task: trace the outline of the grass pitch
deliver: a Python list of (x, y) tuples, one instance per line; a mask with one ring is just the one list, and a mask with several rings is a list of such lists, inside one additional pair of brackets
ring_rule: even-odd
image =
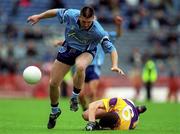
[(84, 130), (86, 123), (81, 117), (82, 112), (80, 108), (78, 112), (71, 112), (69, 109), (69, 99), (60, 99), (60, 106), (62, 110), (62, 113), (60, 117), (57, 121), (56, 127), (54, 129), (50, 130), (47, 129), (47, 123), (50, 110), (49, 100), (22, 99), (21, 99), (0, 99), (0, 134), (84, 134), (88, 133), (95, 134), (113, 134), (117, 133), (126, 134), (180, 134), (180, 104), (172, 103), (145, 103), (148, 109), (143, 115), (141, 115), (138, 127), (134, 130), (128, 131), (110, 131), (112, 130), (104, 131), (96, 131), (88, 132)]

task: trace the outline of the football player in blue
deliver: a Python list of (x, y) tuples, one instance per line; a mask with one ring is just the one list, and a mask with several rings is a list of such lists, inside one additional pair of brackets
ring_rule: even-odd
[[(85, 86), (81, 92), (80, 93), (79, 97), (80, 103), (82, 107), (83, 111), (84, 111), (89, 107), (87, 107), (89, 102), (92, 102), (98, 99), (97, 92), (99, 89), (101, 71), (101, 66), (102, 66), (104, 62), (105, 54), (100, 44), (99, 46), (98, 44), (97, 48), (97, 52), (95, 56), (95, 57), (92, 62), (86, 69), (85, 82)], [(108, 32), (109, 37), (113, 43), (118, 37), (120, 37), (122, 34), (122, 24), (123, 20), (122, 17), (118, 16), (115, 16), (114, 18), (115, 28), (116, 26), (116, 31), (112, 31)]]
[(86, 69), (85, 74), (86, 74), (85, 77), (85, 82), (84, 87), (80, 93), (79, 98), (80, 104), (82, 107), (82, 108), (84, 112), (87, 108), (87, 105), (88, 103), (96, 100), (97, 96), (97, 91), (99, 84), (100, 81), (101, 67), (104, 62), (105, 54), (100, 45), (98, 45), (97, 48), (97, 52), (95, 56), (95, 57), (92, 62)]
[(106, 53), (110, 53), (111, 58), (112, 62), (111, 70), (118, 73), (123, 74), (125, 73), (118, 67), (118, 55), (116, 49), (113, 44), (109, 40), (107, 34), (102, 27), (95, 18), (95, 14), (93, 8), (86, 6), (80, 10), (72, 9), (54, 9), (48, 10), (42, 13), (34, 15), (28, 17), (27, 21), (32, 25), (36, 24), (38, 22), (43, 19), (55, 17), (57, 16), (61, 24), (64, 23), (66, 24), (65, 33), (65, 40), (63, 44), (60, 48), (55, 61), (54, 61), (50, 76), (50, 80), (49, 85), (50, 91), (51, 111), (47, 127), (50, 129), (54, 128), (56, 124), (56, 120), (61, 113), (59, 106), (58, 108), (60, 91), (59, 87), (65, 75), (74, 64), (76, 68), (73, 81), (74, 86), (72, 94), (70, 101), (70, 110), (74, 111), (78, 111), (78, 97), (81, 90), (83, 86), (85, 78), (85, 72), (86, 68), (92, 61), (96, 53), (98, 43), (100, 43), (103, 49)]

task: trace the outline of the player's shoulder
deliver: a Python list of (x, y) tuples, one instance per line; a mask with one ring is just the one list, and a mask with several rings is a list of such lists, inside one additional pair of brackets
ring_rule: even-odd
[(68, 13), (75, 14), (80, 14), (80, 10), (76, 9), (66, 9)]
[(105, 104), (109, 104), (109, 102), (110, 98), (104, 98), (100, 100)]
[(79, 16), (80, 14), (80, 10), (76, 9), (66, 8), (60, 8), (59, 7), (58, 12), (67, 16), (72, 17)]
[(104, 98), (100, 100), (104, 101), (109, 101), (111, 99), (109, 98)]
[(80, 15), (80, 10), (76, 9), (66, 9), (66, 14), (71, 17), (76, 17)]
[(100, 23), (96, 20), (94, 22), (94, 28), (97, 32), (98, 31), (104, 32), (104, 30)]
[(107, 33), (98, 21), (95, 20), (94, 22), (93, 31), (97, 34), (95, 35), (103, 36), (107, 35)]

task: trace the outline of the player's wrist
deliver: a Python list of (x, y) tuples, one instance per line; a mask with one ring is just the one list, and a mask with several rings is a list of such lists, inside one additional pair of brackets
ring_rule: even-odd
[(38, 18), (37, 16), (38, 20), (43, 19), (43, 14), (38, 14), (38, 16), (37, 14)]
[(118, 68), (118, 65), (112, 65), (111, 69), (112, 68)]
[(96, 122), (94, 121), (89, 121), (86, 126), (86, 128), (85, 126), (86, 131), (92, 131), (96, 129)]

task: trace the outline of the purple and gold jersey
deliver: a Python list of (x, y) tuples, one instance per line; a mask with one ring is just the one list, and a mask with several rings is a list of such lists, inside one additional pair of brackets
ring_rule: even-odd
[(119, 130), (124, 130), (133, 129), (137, 126), (138, 120), (139, 115), (137, 110), (136, 109), (136, 108), (132, 101), (128, 100), (129, 99), (115, 98), (110, 98), (106, 99), (102, 99), (103, 103), (104, 103), (106, 112), (111, 112), (113, 111), (118, 113), (120, 119), (118, 123), (116, 128), (113, 128)]

